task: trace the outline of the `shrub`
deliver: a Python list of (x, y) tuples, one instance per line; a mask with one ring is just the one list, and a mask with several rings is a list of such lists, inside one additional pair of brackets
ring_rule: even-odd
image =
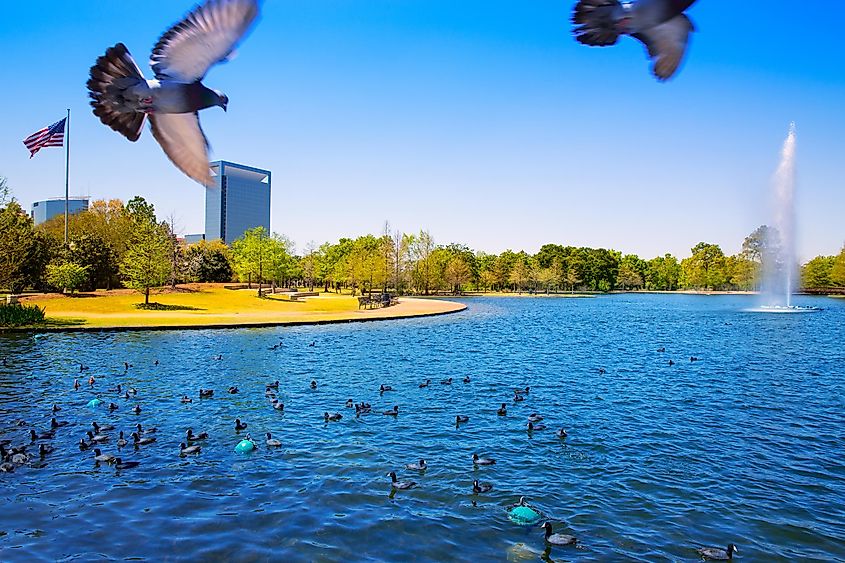
[(49, 284), (60, 289), (69, 291), (72, 294), (88, 281), (88, 273), (89, 267), (80, 265), (72, 262), (66, 262), (62, 264), (49, 264), (47, 267), (47, 280)]
[(0, 303), (0, 326), (4, 327), (8, 327), (37, 324), (44, 322), (45, 316), (45, 309), (37, 305), (11, 304)]

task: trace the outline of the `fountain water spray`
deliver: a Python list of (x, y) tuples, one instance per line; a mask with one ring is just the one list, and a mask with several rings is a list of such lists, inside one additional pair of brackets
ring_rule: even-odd
[(768, 230), (767, 255), (764, 259), (764, 269), (763, 294), (766, 306), (791, 308), (792, 294), (794, 290), (797, 267), (795, 236), (795, 210), (794, 195), (796, 180), (796, 130), (794, 121), (790, 126), (789, 132), (782, 149), (780, 163), (773, 179), (774, 189), (774, 228)]

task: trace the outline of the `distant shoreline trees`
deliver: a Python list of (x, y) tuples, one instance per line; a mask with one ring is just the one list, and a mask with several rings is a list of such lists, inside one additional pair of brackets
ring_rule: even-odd
[[(647, 259), (609, 249), (546, 244), (535, 254), (507, 250), (497, 255), (473, 250), (462, 244), (440, 245), (426, 229), (409, 235), (386, 226), (380, 236), (370, 234), (319, 245), (311, 243), (297, 256), (293, 243), (282, 235), (255, 228), (228, 246), (219, 241), (202, 241), (194, 245), (177, 244), (171, 221), (159, 221), (152, 206), (141, 198), (134, 198), (124, 205), (120, 200), (93, 201), (89, 210), (70, 216), (70, 241), (66, 247), (63, 242), (63, 216), (36, 226), (11, 196), (3, 182), (0, 215), (0, 290), (19, 292), (24, 289), (85, 291), (129, 286), (143, 293), (148, 303), (150, 290), (170, 283), (238, 281), (288, 287), (320, 287), (325, 291), (351, 291), (354, 295), (378, 292), (427, 295), (495, 291), (542, 293), (585, 291), (639, 290), (660, 291), (693, 290), (759, 290), (764, 263), (772, 254), (770, 230), (763, 225), (744, 239), (741, 252), (728, 257), (717, 244), (702, 242), (691, 249), (691, 255), (681, 260), (670, 254)], [(837, 256), (817, 257), (802, 266), (802, 288), (822, 292), (845, 287), (845, 247)]]

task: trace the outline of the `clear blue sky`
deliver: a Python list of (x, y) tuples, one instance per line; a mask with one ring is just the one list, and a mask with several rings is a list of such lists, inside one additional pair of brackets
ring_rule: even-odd
[[(841, 37), (819, 25), (826, 12), (794, 1), (744, 2), (701, 0), (689, 11), (698, 28), (683, 72), (667, 85), (652, 80), (642, 47), (629, 37), (611, 49), (586, 48), (573, 41), (569, 19), (573, 1), (379, 0), (267, 0), (261, 21), (232, 62), (212, 69), (205, 82), (230, 96), (229, 113), (217, 108), (203, 112), (202, 121), (216, 158), (273, 170), (272, 229), (290, 236), (299, 245), (380, 231), (385, 220), (404, 232), (428, 228), (439, 243), (461, 242), (496, 253), (507, 248), (534, 252), (545, 242), (611, 247), (649, 257), (668, 251), (684, 258), (698, 241), (716, 242), (728, 253), (737, 252), (744, 236), (767, 220), (770, 181), (790, 120), (798, 125), (799, 252), (803, 258), (838, 252), (845, 240), (845, 78)], [(64, 194), (63, 150), (47, 149), (30, 161), (21, 139), (72, 110), (71, 193), (126, 200), (139, 193), (153, 203), (159, 215), (175, 214), (183, 232), (203, 232), (204, 190), (172, 167), (148, 132), (134, 145), (100, 124), (87, 107), (85, 84), (89, 67), (108, 46), (123, 40), (143, 68), (155, 39), (192, 6), (190, 0), (122, 2), (44, 0), (4, 4), (2, 116), (0, 166), (22, 204)]]

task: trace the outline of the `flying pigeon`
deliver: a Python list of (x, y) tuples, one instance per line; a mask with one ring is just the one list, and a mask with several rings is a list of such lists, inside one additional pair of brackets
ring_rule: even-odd
[(103, 123), (133, 142), (139, 140), (145, 121), (149, 115), (152, 134), (174, 165), (189, 177), (206, 186), (211, 183), (208, 158), (208, 142), (200, 126), (198, 110), (219, 106), (226, 112), (228, 99), (223, 93), (207, 88), (201, 82), (210, 67), (229, 58), (237, 44), (251, 28), (259, 13), (258, 0), (209, 0), (196, 7), (186, 17), (163, 34), (153, 49), (150, 62), (155, 78), (147, 80), (124, 44), (119, 43), (108, 49), (90, 70), (90, 78), (87, 83), (93, 112)]
[(627, 33), (644, 44), (653, 63), (652, 70), (657, 79), (661, 81), (667, 80), (675, 74), (685, 54), (689, 36), (695, 29), (691, 21), (684, 13), (696, 0), (639, 0), (623, 3), (618, 0), (579, 0), (575, 7), (572, 19), (575, 26), (574, 33), (576, 38), (580, 43), (591, 46), (607, 46), (616, 44), (620, 35)]

